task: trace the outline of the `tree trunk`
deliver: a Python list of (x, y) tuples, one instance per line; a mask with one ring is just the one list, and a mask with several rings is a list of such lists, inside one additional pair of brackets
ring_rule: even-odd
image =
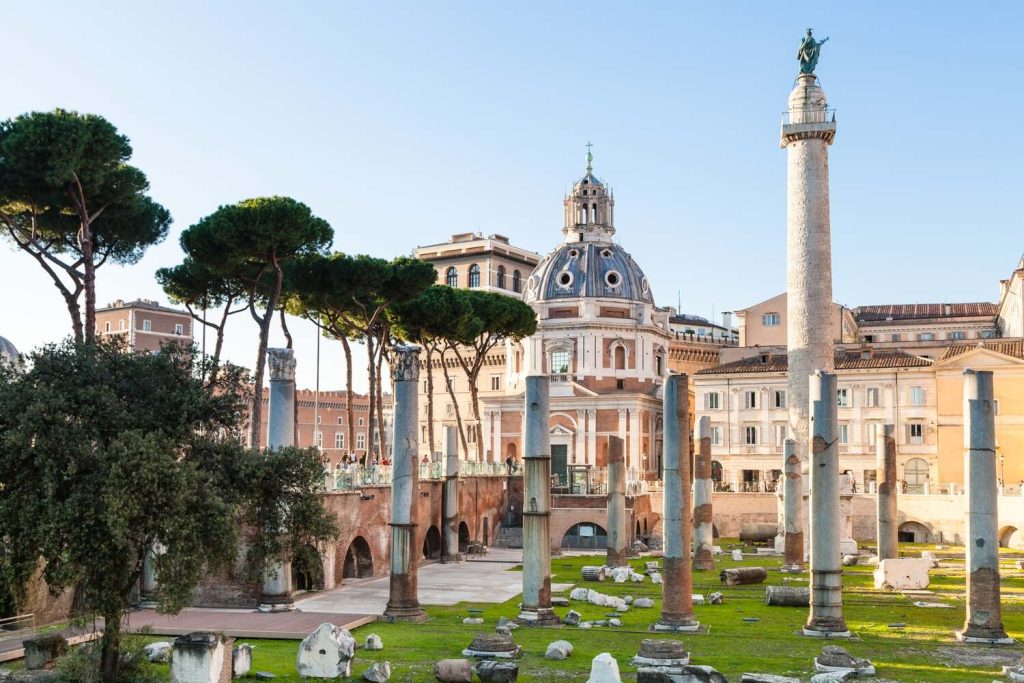
[(276, 285), (269, 298), (267, 304), (266, 312), (259, 321), (260, 331), (257, 359), (254, 371), (254, 394), (252, 399), (251, 412), (250, 447), (259, 450), (261, 443), (263, 384), (270, 326), (276, 309), (281, 290), (282, 274), (281, 268), (275, 265), (276, 273)]
[[(432, 366), (433, 344), (427, 343), (424, 345), (426, 352), (426, 377), (427, 387), (426, 391), (427, 397), (426, 405), (428, 438), (429, 442), (428, 446), (431, 457), (435, 451), (434, 407), (433, 396), (433, 375)], [(442, 462), (444, 462), (445, 452), (442, 456)]]
[(293, 339), (286, 322), (286, 315), (283, 307), (280, 311), (280, 321), (283, 332), (286, 338), (287, 342), (286, 348), (293, 349)]
[(93, 244), (91, 232), (91, 227), (87, 218), (82, 220), (81, 230), (82, 234), (80, 241), (83, 260), (83, 282), (85, 297), (84, 337), (87, 344), (94, 344), (96, 337), (96, 321), (95, 317), (96, 301), (95, 280), (96, 282), (95, 264), (93, 258)]
[(374, 428), (375, 406), (374, 396), (375, 376), (375, 371), (373, 338), (371, 334), (366, 334), (365, 338), (367, 346), (368, 360), (368, 413), (367, 436), (365, 446), (366, 460), (368, 465), (371, 461), (372, 447), (372, 436)]
[(104, 683), (118, 683), (119, 675), (120, 656), (121, 614), (104, 614), (104, 624), (101, 642), (101, 678)]
[(377, 382), (376, 387), (376, 400), (378, 420), (377, 431), (378, 444), (382, 454), (387, 452), (385, 436), (386, 427), (384, 423), (382, 389), (383, 384), (382, 377), (382, 370), (384, 355), (384, 342), (378, 339), (378, 355), (376, 373)]
[(351, 348), (348, 340), (343, 334), (340, 338), (343, 348), (346, 367), (346, 399), (347, 414), (346, 453), (353, 453), (355, 444), (354, 437), (354, 407), (353, 403), (354, 393), (352, 386), (353, 378), (353, 367), (351, 353)]
[(456, 417), (457, 427), (463, 450), (463, 454), (468, 460), (469, 450), (459, 407), (448, 371), (444, 352), (442, 350), (441, 359), (441, 365), (445, 379), (446, 390), (453, 402), (453, 409)]
[(477, 430), (475, 435), (476, 459), (478, 462), (482, 462), (484, 453), (481, 440), (482, 438), (481, 421), (479, 409), (478, 392), (478, 388), (476, 384), (478, 378), (479, 370), (478, 368), (469, 379), (469, 385), (471, 397), (471, 404), (475, 425), (473, 429)]

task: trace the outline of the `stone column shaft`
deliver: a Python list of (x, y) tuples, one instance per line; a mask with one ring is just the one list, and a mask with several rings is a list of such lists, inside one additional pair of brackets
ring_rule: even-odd
[(628, 535), (626, 521), (626, 503), (625, 498), (626, 482), (624, 444), (618, 437), (610, 436), (608, 444), (607, 542), (607, 554), (606, 565), (612, 567), (628, 566), (627, 543)]
[(811, 596), (809, 617), (804, 630), (804, 635), (835, 637), (849, 637), (842, 611), (842, 572), (840, 548), (840, 513), (836, 375), (817, 370), (810, 378), (809, 392), (811, 403), (812, 455), (810, 471)]
[(557, 624), (559, 620), (552, 610), (551, 602), (550, 535), (549, 530), (550, 514), (551, 458), (549, 423), (550, 406), (549, 391), (549, 378), (545, 376), (527, 376), (525, 382), (524, 476), (523, 545), (523, 599), (518, 621), (527, 625), (540, 625)]
[(453, 426), (445, 426), (446, 476), (444, 487), (443, 513), (444, 553), (441, 562), (458, 562), (463, 560), (459, 550), (458, 528), (459, 524), (459, 508), (458, 489), (459, 463), (457, 445), (457, 429)]
[(966, 555), (967, 583), (967, 610), (964, 628), (955, 635), (961, 641), (1006, 644), (1015, 642), (1008, 638), (1001, 620), (998, 532), (998, 481), (996, 457), (995, 412), (992, 371), (974, 371), (969, 369), (964, 371), (964, 418), (965, 484), (967, 496), (967, 532)]
[(894, 424), (878, 424), (876, 430), (876, 476), (877, 498), (877, 548), (879, 561), (886, 559), (894, 559), (899, 557), (898, 541), (897, 478), (895, 428)]
[(394, 395), (391, 546), (390, 551), (390, 584), (389, 599), (383, 615), (390, 621), (422, 622), (428, 617), (418, 603), (417, 576), (419, 552), (415, 544), (417, 519), (418, 477), (418, 395), (419, 347), (414, 345), (397, 345), (393, 351), (392, 374)]
[(786, 438), (783, 443), (784, 469), (783, 482), (784, 522), (783, 571), (796, 573), (803, 571), (805, 565), (804, 558), (804, 535), (805, 521), (804, 517), (802, 464), (797, 453), (797, 443), (793, 438)]
[(690, 516), (692, 504), (690, 493), (689, 400), (687, 375), (671, 375), (666, 378), (664, 389), (663, 465), (664, 469), (663, 517), (664, 539), (663, 564), (663, 603), (661, 616), (652, 630), (675, 631), (695, 631), (700, 627), (694, 615), (692, 605), (692, 575), (689, 555), (692, 543), (692, 521)]
[(714, 485), (711, 468), (711, 450), (710, 417), (702, 416), (699, 422), (698, 434), (699, 438), (699, 448), (695, 459), (693, 524), (695, 545), (693, 563), (693, 570), (715, 570), (715, 564), (713, 553), (713, 497)]

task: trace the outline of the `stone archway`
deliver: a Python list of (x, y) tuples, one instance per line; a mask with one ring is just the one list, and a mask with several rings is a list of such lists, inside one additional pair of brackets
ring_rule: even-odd
[(436, 525), (431, 525), (424, 537), (423, 548), (423, 559), (439, 560), (441, 556), (441, 535)]
[(362, 536), (357, 536), (352, 541), (347, 550), (343, 564), (343, 578), (368, 578), (373, 576), (373, 559), (369, 544)]
[(1008, 525), (1001, 528), (998, 533), (999, 547), (1011, 548), (1015, 548), (1019, 549), (1024, 548), (1024, 532), (1021, 532), (1016, 526)]
[(898, 542), (921, 543), (929, 543), (933, 542), (933, 537), (930, 529), (925, 525), (919, 522), (913, 521), (908, 521), (901, 524), (898, 528)]
[(318, 551), (310, 545), (304, 545), (297, 549), (291, 560), (292, 584), (296, 591), (319, 591), (324, 589), (324, 571), (323, 562)]
[(562, 537), (559, 547), (566, 548), (576, 548), (601, 550), (607, 548), (607, 532), (605, 528), (594, 522), (580, 522), (569, 528)]
[(468, 551), (468, 547), (471, 542), (470, 532), (467, 524), (464, 521), (459, 524), (458, 534), (459, 550), (460, 553), (465, 553)]

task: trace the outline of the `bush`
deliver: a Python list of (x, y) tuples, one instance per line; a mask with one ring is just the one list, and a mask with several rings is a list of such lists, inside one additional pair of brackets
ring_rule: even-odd
[[(57, 660), (55, 667), (57, 683), (101, 683), (102, 679), (100, 671), (100, 641), (96, 641), (74, 648)], [(159, 666), (150, 662), (143, 648), (147, 642), (144, 638), (128, 636), (121, 639), (119, 683), (162, 683), (166, 681), (166, 677)]]

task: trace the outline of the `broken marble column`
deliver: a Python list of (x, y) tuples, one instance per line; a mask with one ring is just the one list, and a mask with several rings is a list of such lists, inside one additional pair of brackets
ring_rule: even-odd
[(394, 396), (392, 494), (392, 509), (390, 561), (390, 586), (389, 599), (384, 612), (384, 618), (395, 621), (423, 622), (427, 616), (418, 603), (417, 580), (419, 550), (415, 545), (418, 491), (418, 401), (419, 347), (414, 345), (396, 345), (391, 361)]
[(216, 683), (220, 681), (225, 655), (225, 648), (221, 635), (210, 632), (198, 631), (179, 636), (174, 640), (170, 668), (170, 679), (176, 683)]
[(842, 574), (840, 544), (840, 512), (836, 377), (834, 373), (817, 370), (811, 375), (809, 383), (811, 444), (810, 483), (810, 522), (811, 604), (808, 619), (803, 631), (804, 635), (823, 637), (849, 637), (842, 611)]
[(804, 517), (802, 464), (797, 453), (797, 441), (788, 437), (783, 444), (783, 450), (785, 467), (783, 482), (784, 523), (783, 566), (782, 571), (793, 573), (802, 572), (805, 566), (804, 559), (804, 541), (803, 537), (805, 525)]
[(711, 468), (711, 451), (710, 420), (709, 416), (702, 416), (699, 421), (698, 432), (699, 442), (694, 465), (694, 496), (693, 519), (694, 547), (693, 570), (715, 570), (715, 563), (713, 557), (713, 509), (712, 504), (714, 485)]
[(351, 673), (352, 660), (356, 650), (356, 640), (347, 629), (328, 623), (323, 623), (301, 640), (296, 661), (297, 670), (301, 678), (348, 678)]
[(967, 587), (967, 613), (963, 629), (955, 634), (960, 641), (990, 643), (1014, 643), (1007, 637), (1001, 618), (997, 499), (998, 484), (996, 467), (995, 410), (992, 372), (966, 369), (964, 373), (963, 396), (965, 462), (964, 466), (967, 501), (967, 534), (966, 553)]
[(458, 506), (458, 489), (459, 463), (457, 445), (457, 429), (453, 426), (445, 426), (446, 477), (444, 487), (443, 505), (444, 525), (444, 553), (442, 557), (442, 563), (459, 562), (463, 559), (459, 551), (458, 529), (459, 525)]
[(691, 505), (690, 492), (689, 405), (688, 376), (682, 374), (668, 376), (665, 381), (663, 408), (664, 417), (663, 446), (664, 487), (663, 498), (663, 523), (664, 533), (663, 604), (661, 616), (652, 629), (662, 631), (697, 631), (699, 626), (692, 609), (692, 579), (690, 557), (692, 523), (690, 516)]
[(525, 485), (523, 519), (523, 599), (518, 621), (527, 625), (549, 625), (558, 623), (558, 617), (554, 614), (551, 603), (551, 578), (550, 555), (551, 551), (549, 533), (550, 517), (551, 455), (549, 425), (550, 402), (549, 395), (550, 388), (548, 376), (528, 376), (525, 383), (524, 468)]
[(609, 435), (608, 440), (607, 546), (607, 554), (606, 565), (610, 567), (628, 566), (627, 552), (628, 538), (626, 519), (625, 484), (625, 463), (623, 438)]
[(878, 424), (876, 430), (876, 471), (877, 493), (877, 552), (879, 561), (898, 558), (897, 474), (896, 459), (895, 428), (893, 424)]

